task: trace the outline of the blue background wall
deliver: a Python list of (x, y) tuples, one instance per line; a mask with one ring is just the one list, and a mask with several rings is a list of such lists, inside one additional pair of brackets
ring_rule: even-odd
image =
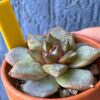
[[(100, 0), (11, 0), (11, 3), (17, 18), (19, 22), (22, 29), (23, 33), (26, 39), (28, 33), (37, 34), (47, 33), (49, 29), (55, 26), (60, 26), (64, 28), (69, 31), (73, 31), (78, 30), (89, 27), (98, 26), (100, 25)], [(4, 53), (7, 52), (7, 49), (2, 38), (1, 33), (0, 36), (0, 63), (4, 57)], [(7, 100), (7, 98), (6, 96), (0, 80), (0, 100)]]

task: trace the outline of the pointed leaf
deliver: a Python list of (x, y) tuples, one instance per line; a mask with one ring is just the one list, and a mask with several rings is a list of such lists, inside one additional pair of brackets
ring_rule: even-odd
[(59, 84), (63, 87), (66, 88), (71, 89), (75, 89), (81, 91), (85, 90), (93, 86), (94, 82), (94, 78), (91, 72), (87, 70), (79, 69), (68, 69), (65, 73), (60, 76), (56, 78), (56, 80), (58, 83)]
[(42, 53), (43, 57), (45, 61), (45, 62), (51, 64), (49, 63), (54, 63), (58, 61), (58, 60), (62, 55), (62, 51), (60, 45), (55, 45), (55, 46), (52, 50), (51, 49), (49, 53), (43, 52)]
[(48, 52), (52, 49), (53, 45), (51, 42), (45, 41), (43, 44), (43, 50), (44, 52)]
[(21, 61), (15, 64), (13, 68), (10, 70), (9, 75), (12, 77), (24, 80), (30, 80), (30, 79), (34, 80), (38, 80), (47, 76), (47, 73), (42, 69), (42, 65), (38, 64), (40, 63), (30, 61), (26, 60), (28, 61), (24, 60), (22, 61)]
[(61, 44), (62, 42), (62, 48), (64, 52), (66, 52), (70, 50), (75, 50), (75, 44), (74, 35), (71, 33), (65, 35), (67, 36), (63, 38)]
[(88, 65), (95, 61), (99, 56), (100, 58), (100, 50), (96, 48), (94, 48), (90, 46), (82, 45), (84, 46), (80, 46), (77, 50), (76, 53), (77, 51), (77, 56), (75, 60), (70, 64), (70, 67), (74, 68), (83, 67)]
[(68, 69), (68, 66), (67, 65), (59, 64), (45, 64), (43, 67), (44, 70), (49, 74), (55, 77), (57, 77), (61, 75), (63, 73)]
[(60, 58), (62, 56), (62, 52), (63, 53), (60, 45), (55, 45), (53, 49), (50, 51), (49, 55), (54, 55), (58, 57), (56, 58)]
[(23, 59), (27, 61), (27, 60), (32, 61), (33, 61), (33, 60), (29, 53), (28, 54), (29, 50), (27, 48), (21, 47), (17, 47), (11, 50), (6, 54), (6, 58), (7, 62), (13, 66), (14, 65), (18, 62), (23, 60)]
[(66, 52), (70, 50), (70, 44), (68, 39), (64, 39), (66, 40), (63, 42), (62, 43), (62, 48), (64, 52)]
[(75, 48), (75, 42), (73, 34), (71, 33), (66, 32), (65, 30), (59, 27), (56, 27), (50, 30), (50, 34), (61, 41), (63, 51), (66, 52), (70, 50), (74, 50)]
[(58, 59), (56, 55), (53, 55), (43, 54), (44, 61), (48, 64), (54, 63), (57, 62), (57, 58)]
[(51, 43), (59, 43), (60, 42), (58, 38), (55, 37), (51, 34), (49, 34), (46, 40), (47, 41)]
[(41, 97), (47, 97), (53, 94), (58, 90), (59, 86), (53, 77), (49, 76), (45, 78), (37, 81), (29, 81), (25, 83), (22, 87), (22, 90), (26, 93), (27, 93), (32, 96)]
[(45, 42), (44, 43), (43, 48), (45, 52), (49, 52), (53, 50), (56, 46), (59, 46), (61, 50), (61, 45), (59, 40), (54, 37), (50, 34), (49, 33), (48, 37), (47, 37)]
[(28, 38), (27, 42), (29, 49), (34, 50), (39, 50), (39, 52), (42, 48), (43, 42), (45, 41), (45, 37), (44, 39), (43, 35), (30, 35)]
[(46, 63), (45, 62), (44, 60), (41, 52), (36, 50), (32, 50), (30, 51), (29, 52), (29, 53), (33, 59), (33, 60), (42, 64)]
[(60, 58), (59, 63), (66, 64), (64, 63), (69, 63), (73, 62), (76, 56), (76, 52), (72, 51), (68, 51), (70, 52), (65, 53), (65, 55)]
[(60, 40), (61, 40), (66, 37), (67, 32), (63, 29), (59, 27), (54, 27), (56, 28), (52, 28), (50, 31), (50, 34), (56, 38)]

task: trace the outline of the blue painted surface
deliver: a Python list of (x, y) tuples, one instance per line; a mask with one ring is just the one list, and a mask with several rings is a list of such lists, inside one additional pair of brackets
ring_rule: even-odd
[[(22, 29), (23, 33), (25, 37), (26, 38), (27, 38), (27, 34), (30, 33), (34, 34), (34, 33), (38, 34), (47, 33), (49, 29), (55, 26), (60, 26), (64, 28), (69, 31), (79, 30), (87, 27), (100, 26), (100, 0), (11, 0), (11, 3), (17, 18), (19, 22)], [(2, 38), (1, 33), (0, 36), (0, 63), (1, 63), (4, 57), (4, 55), (7, 51), (7, 49)], [(7, 100), (7, 97), (1, 83), (1, 79), (0, 81), (0, 100)]]

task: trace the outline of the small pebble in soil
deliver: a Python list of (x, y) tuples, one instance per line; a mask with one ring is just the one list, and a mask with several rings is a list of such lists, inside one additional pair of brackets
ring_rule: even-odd
[(61, 89), (60, 87), (59, 92), (60, 97), (67, 97), (78, 94), (78, 90), (72, 89)]
[(74, 95), (78, 94), (78, 90), (72, 89), (68, 89), (71, 94)]
[(62, 89), (59, 90), (60, 97), (66, 97), (71, 96), (70, 91), (67, 89), (60, 90)]

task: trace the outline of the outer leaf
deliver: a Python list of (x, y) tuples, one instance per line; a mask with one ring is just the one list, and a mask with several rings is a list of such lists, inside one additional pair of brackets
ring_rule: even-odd
[(55, 81), (53, 77), (49, 76), (45, 78), (38, 81), (29, 81), (25, 83), (22, 87), (22, 90), (26, 93), (27, 93), (32, 96), (41, 97), (47, 97), (53, 94), (58, 90), (59, 86), (56, 81)]
[(30, 60), (28, 61), (33, 61), (33, 60), (29, 53), (28, 54), (29, 50), (27, 48), (21, 47), (17, 47), (13, 49), (6, 54), (6, 58), (7, 62), (13, 66), (18, 62), (23, 60), (24, 58), (25, 61)]
[(90, 46), (82, 45), (84, 46), (80, 46), (77, 50), (76, 53), (77, 51), (77, 56), (75, 60), (70, 64), (70, 67), (74, 68), (83, 67), (84, 67), (90, 64), (95, 61), (99, 56), (100, 58), (100, 50), (96, 48), (94, 48)]
[(65, 73), (60, 76), (56, 78), (56, 80), (58, 83), (59, 84), (63, 87), (66, 88), (71, 89), (75, 89), (81, 91), (85, 90), (93, 86), (94, 82), (94, 78), (91, 72), (87, 70), (79, 69), (70, 69), (65, 72)]
[(34, 80), (38, 80), (47, 76), (47, 73), (42, 69), (42, 65), (38, 64), (40, 63), (30, 61), (26, 60), (28, 61), (24, 60), (22, 61), (21, 61), (15, 64), (13, 68), (10, 70), (9, 75), (12, 77), (24, 80), (30, 80), (30, 79)]
[(63, 73), (68, 69), (68, 66), (67, 65), (57, 64), (45, 64), (43, 67), (44, 70), (49, 74), (55, 77), (57, 77), (61, 75)]

